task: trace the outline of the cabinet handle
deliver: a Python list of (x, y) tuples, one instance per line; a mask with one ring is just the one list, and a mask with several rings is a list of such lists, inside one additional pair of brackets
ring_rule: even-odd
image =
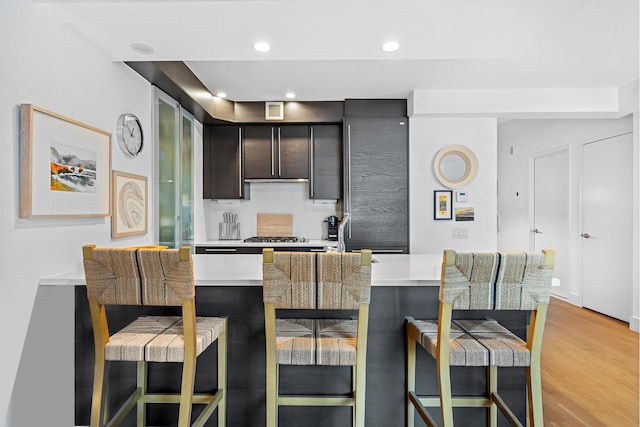
[(239, 150), (238, 163), (238, 174), (239, 186), (238, 190), (239, 196), (241, 199), (243, 195), (243, 188), (242, 163), (242, 159), (243, 155), (242, 148), (242, 128), (240, 127), (239, 126), (238, 131), (239, 138), (238, 141)]
[[(347, 204), (347, 211), (351, 216), (351, 189), (352, 191), (351, 176), (351, 125), (348, 125), (347, 128)], [(348, 234), (349, 240), (351, 237), (351, 227), (352, 219), (347, 223), (348, 229)]]
[(277, 144), (278, 158), (278, 177), (281, 177), (281, 130), (279, 126), (278, 128), (278, 140)]
[(310, 152), (309, 161), (309, 181), (310, 197), (314, 197), (314, 175), (313, 177), (314, 171), (314, 131), (313, 127), (310, 127), (309, 154)]
[(274, 160), (275, 162), (274, 155), (274, 129), (272, 126), (271, 131), (271, 152), (270, 150), (271, 156), (271, 176), (273, 176), (275, 175), (275, 171)]
[(210, 252), (214, 253), (221, 252), (237, 252), (237, 249), (233, 248), (205, 248), (205, 252), (209, 253)]

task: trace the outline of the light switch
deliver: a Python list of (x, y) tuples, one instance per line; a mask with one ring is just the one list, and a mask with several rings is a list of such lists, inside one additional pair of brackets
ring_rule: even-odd
[(468, 229), (466, 228), (453, 228), (452, 231), (452, 238), (455, 239), (468, 239)]

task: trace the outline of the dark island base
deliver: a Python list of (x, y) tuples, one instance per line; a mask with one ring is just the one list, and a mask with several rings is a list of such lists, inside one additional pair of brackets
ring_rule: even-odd
[[(405, 315), (419, 319), (438, 318), (438, 287), (377, 287), (372, 287), (367, 363), (366, 427), (405, 426), (404, 370), (405, 366)], [(232, 427), (257, 427), (265, 425), (265, 349), (262, 292), (260, 287), (198, 287), (196, 291), (197, 313), (206, 316), (228, 316), (229, 324), (227, 426)], [(93, 371), (93, 339), (85, 287), (77, 286), (75, 292), (76, 301), (75, 360), (75, 425), (89, 425)], [(283, 392), (328, 393), (348, 393), (350, 386), (350, 368), (285, 366), (281, 368), (281, 388)], [(343, 407), (280, 407), (280, 425), (290, 427), (351, 426), (351, 409)], [(526, 403), (525, 368), (501, 368), (499, 372), (499, 392), (524, 424)], [(113, 409), (135, 388), (135, 363), (118, 362), (112, 364), (109, 376), (112, 399), (110, 404)], [(452, 381), (454, 392), (470, 395), (483, 393), (485, 389), (485, 368), (452, 368)], [(180, 364), (156, 363), (150, 367), (149, 390), (178, 391), (180, 382)], [(196, 390), (214, 389), (216, 382), (216, 349), (213, 345), (197, 359)], [(418, 393), (437, 394), (437, 379), (435, 361), (423, 351), (418, 351)], [(494, 317), (524, 338), (526, 332), (527, 312), (478, 312), (460, 312), (467, 317)], [(177, 405), (148, 405), (148, 426), (173, 426), (177, 417)], [(487, 423), (486, 408), (460, 408), (453, 411), (456, 425), (484, 427)], [(140, 313), (139, 307), (109, 307), (108, 314), (116, 316), (111, 330), (116, 331)], [(135, 426), (135, 410), (122, 425)], [(206, 425), (217, 426), (217, 418), (214, 414)], [(440, 417), (436, 409), (431, 411), (438, 422)], [(417, 416), (416, 426), (424, 425)], [(510, 425), (501, 418), (499, 425)], [(142, 308), (149, 313), (154, 309)], [(164, 312), (176, 311), (171, 307)], [(196, 404), (194, 414), (200, 410)]]

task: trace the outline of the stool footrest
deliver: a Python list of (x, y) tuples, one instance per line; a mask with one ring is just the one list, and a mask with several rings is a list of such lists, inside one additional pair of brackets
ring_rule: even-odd
[[(179, 403), (181, 397), (180, 393), (148, 393), (143, 398), (144, 402), (152, 404), (157, 403)], [(215, 399), (220, 400), (222, 397), (221, 391), (219, 391), (214, 394), (194, 394), (192, 399), (192, 403), (197, 404), (207, 404), (211, 403)]]
[(277, 404), (283, 406), (354, 406), (355, 398), (348, 396), (343, 397), (337, 396), (307, 395), (287, 396), (282, 396), (282, 395), (277, 398)]
[[(452, 397), (452, 407), (488, 407), (492, 404), (491, 400), (485, 397), (479, 396), (478, 397), (472, 396), (459, 396), (455, 397)], [(440, 398), (436, 396), (437, 397), (425, 396), (416, 396), (416, 397), (422, 406), (429, 407), (440, 407)]]

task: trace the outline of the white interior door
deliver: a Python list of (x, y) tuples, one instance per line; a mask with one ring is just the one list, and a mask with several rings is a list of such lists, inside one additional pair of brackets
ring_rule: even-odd
[(583, 145), (582, 177), (582, 278), (583, 306), (624, 321), (628, 323), (632, 310), (632, 219), (632, 144), (633, 134), (629, 133)]
[(570, 212), (570, 162), (569, 149), (565, 148), (560, 151), (541, 155), (534, 158), (534, 210), (532, 229), (532, 249), (537, 252), (547, 248), (556, 249), (556, 262), (554, 270), (554, 277), (560, 279), (560, 286), (552, 288), (552, 292), (560, 297), (567, 298), (571, 284), (571, 235)]

